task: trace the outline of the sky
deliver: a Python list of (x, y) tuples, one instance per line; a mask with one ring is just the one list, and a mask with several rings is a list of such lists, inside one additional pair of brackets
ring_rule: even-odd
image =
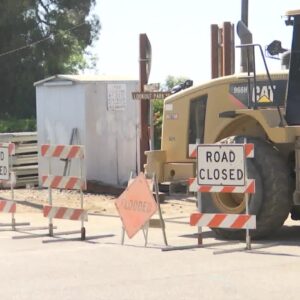
[[(94, 12), (100, 17), (101, 27), (99, 39), (95, 44), (92, 51), (98, 56), (97, 68), (93, 72), (97, 74), (110, 75), (124, 75), (138, 79), (139, 37), (140, 33), (146, 33), (152, 46), (152, 62), (149, 83), (163, 83), (168, 75), (179, 77), (183, 76), (191, 79), (197, 84), (211, 79), (210, 52), (210, 24), (221, 24), (226, 21), (231, 22), (236, 25), (241, 17), (241, 0), (188, 0), (182, 1), (170, 0), (98, 0)], [(253, 42), (261, 44), (263, 48), (276, 39), (281, 40), (283, 48), (290, 48), (291, 40), (291, 26), (287, 27), (284, 22), (284, 14), (287, 10), (300, 9), (299, 0), (249, 0), (249, 19), (248, 26), (253, 36)], [(270, 70), (281, 69), (280, 62), (273, 59), (267, 59)], [(240, 57), (240, 52), (236, 49), (236, 57)], [(236, 45), (241, 43), (236, 35)], [(237, 62), (236, 71), (239, 71), (239, 62)]]

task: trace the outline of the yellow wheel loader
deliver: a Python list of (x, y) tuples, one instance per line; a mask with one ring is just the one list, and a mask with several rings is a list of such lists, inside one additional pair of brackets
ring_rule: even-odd
[[(269, 74), (267, 67), (265, 74), (256, 74), (255, 67), (249, 72), (221, 77), (200, 85), (188, 88), (166, 98), (164, 102), (163, 124), (162, 129), (161, 150), (146, 151), (147, 161), (145, 168), (146, 173), (156, 173), (159, 182), (182, 182), (197, 175), (196, 160), (189, 157), (189, 145), (198, 142), (206, 144), (221, 143), (253, 143), (255, 148), (255, 157), (247, 160), (248, 177), (256, 179), (256, 193), (250, 197), (249, 212), (257, 216), (257, 229), (251, 233), (252, 237), (259, 238), (266, 237), (282, 226), (290, 212), (293, 219), (300, 219), (300, 10), (286, 12), (286, 23), (293, 26), (293, 34), (288, 69), (275, 73)], [(245, 213), (244, 194), (218, 193), (202, 193), (202, 212)], [(215, 229), (218, 234), (226, 238), (240, 238), (245, 234), (243, 230)], [(247, 47), (248, 59), (258, 51), (264, 56), (262, 49), (259, 45), (249, 44), (242, 47)]]

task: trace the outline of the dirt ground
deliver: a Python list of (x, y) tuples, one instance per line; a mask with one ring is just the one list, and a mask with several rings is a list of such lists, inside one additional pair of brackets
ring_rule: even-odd
[[(40, 212), (42, 206), (49, 203), (48, 196), (49, 194), (47, 189), (31, 188), (26, 189), (13, 189), (13, 196), (17, 203), (17, 213), (36, 212)], [(177, 195), (175, 196), (166, 196), (165, 199), (161, 205), (161, 209), (164, 217), (175, 217), (188, 216), (196, 209), (195, 200), (193, 197), (188, 197), (185, 195)], [(89, 212), (107, 215), (118, 215), (115, 205), (116, 196), (100, 194), (83, 193), (84, 208)], [(57, 190), (52, 189), (53, 206), (61, 206), (73, 208), (80, 208), (80, 193), (75, 191)], [(0, 190), (0, 198), (8, 199), (12, 199), (12, 195), (11, 190)]]

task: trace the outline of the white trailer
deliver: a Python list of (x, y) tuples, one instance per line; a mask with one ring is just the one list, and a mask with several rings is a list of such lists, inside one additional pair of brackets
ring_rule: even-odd
[[(139, 130), (140, 126), (139, 115), (139, 103), (132, 99), (131, 92), (138, 90), (138, 80), (118, 77), (80, 75), (56, 75), (35, 83), (36, 91), (37, 126), (38, 144), (69, 144), (73, 128), (78, 130), (78, 138), (73, 142), (85, 145), (86, 156), (84, 170), (87, 180), (93, 180), (113, 185), (125, 185), (131, 171), (138, 172), (139, 152)], [(65, 161), (58, 161), (54, 166), (53, 172), (63, 175)], [(39, 156), (39, 177), (47, 171), (48, 164)], [(70, 170), (70, 175), (76, 175), (78, 167), (72, 163)]]

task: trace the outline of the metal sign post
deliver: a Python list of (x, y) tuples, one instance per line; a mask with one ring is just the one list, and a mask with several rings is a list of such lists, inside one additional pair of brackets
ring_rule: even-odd
[[(246, 248), (247, 250), (251, 250), (251, 239), (249, 229), (248, 227), (246, 230)], [(249, 193), (245, 193), (245, 202), (246, 210), (246, 214), (249, 215)], [(245, 164), (245, 173), (247, 180), (248, 178), (248, 171), (247, 164)], [(246, 137), (244, 140), (244, 145), (248, 144), (247, 143)]]
[[(84, 226), (84, 217), (82, 217), (81, 220), (81, 240), (85, 240), (86, 238), (86, 230)], [(81, 210), (84, 210), (83, 196), (83, 192), (82, 185), (80, 185), (80, 203)], [(83, 159), (80, 159), (80, 178), (83, 179)]]
[[(198, 191), (197, 194), (197, 202), (198, 210), (201, 214), (202, 210), (202, 199), (201, 192)], [(199, 246), (203, 244), (202, 229), (202, 227), (200, 226), (198, 226), (198, 244)], [(200, 139), (197, 139), (196, 142), (197, 145), (201, 144), (200, 143)]]
[[(12, 155), (9, 155), (9, 171), (10, 185), (11, 195), (11, 199), (14, 203), (14, 189), (13, 176), (15, 179), (15, 175), (13, 171), (12, 170), (13, 163), (12, 162)], [(15, 232), (16, 228), (15, 213), (13, 210), (12, 215), (12, 230), (14, 230)]]

